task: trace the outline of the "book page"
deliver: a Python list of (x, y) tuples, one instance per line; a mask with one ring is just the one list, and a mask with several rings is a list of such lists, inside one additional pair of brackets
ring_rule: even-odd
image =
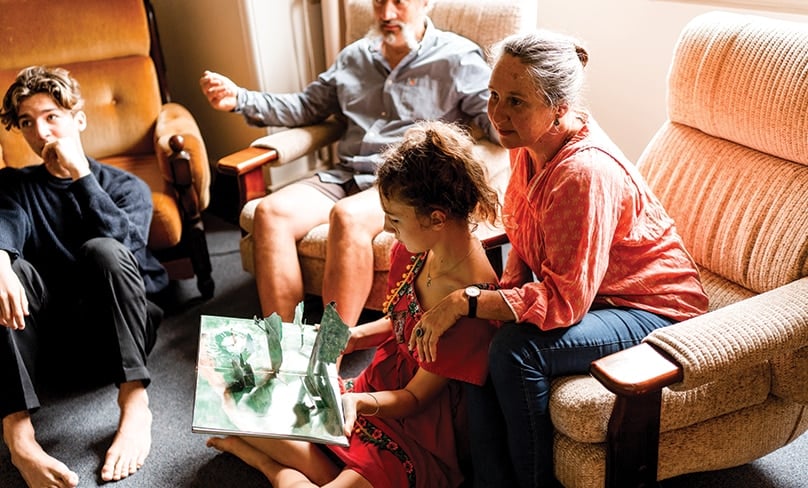
[(350, 332), (330, 305), (319, 327), (300, 323), (283, 323), (276, 314), (265, 319), (248, 319), (202, 315), (200, 322), (200, 335), (192, 431), (197, 433), (244, 435), (299, 439), (322, 443), (349, 444), (343, 433), (343, 415), (336, 369), (336, 358), (347, 343)]

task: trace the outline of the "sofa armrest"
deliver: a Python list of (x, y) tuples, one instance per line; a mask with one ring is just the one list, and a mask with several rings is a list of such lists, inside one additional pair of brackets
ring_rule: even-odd
[(606, 488), (619, 488), (655, 486), (657, 475), (659, 434), (660, 428), (662, 393), (664, 387), (681, 380), (682, 372), (680, 367), (648, 344), (641, 344), (593, 361), (590, 370), (591, 374), (616, 396), (615, 402), (607, 427), (605, 482)]
[(766, 292), (683, 322), (653, 331), (644, 341), (669, 357), (682, 368), (683, 379), (670, 387), (674, 390), (687, 390), (720, 379), (727, 369), (741, 370), (808, 346), (808, 276)]
[[(156, 122), (154, 133), (154, 144), (163, 178), (179, 191), (192, 188), (200, 211), (208, 207), (210, 197), (209, 191), (211, 179), (210, 168), (207, 152), (198, 125), (189, 111), (184, 107), (176, 103), (168, 103), (163, 105)], [(184, 150), (186, 157), (177, 157)], [(172, 143), (172, 138), (180, 137)]]
[(217, 162), (217, 171), (237, 178), (241, 208), (247, 201), (266, 195), (267, 185), (264, 174), (265, 166), (282, 166), (337, 141), (344, 131), (344, 125), (332, 117), (325, 121), (315, 125), (292, 128), (264, 136), (255, 140), (249, 147), (223, 157)]
[(210, 171), (206, 148), (195, 120), (187, 109), (177, 103), (168, 103), (163, 105), (155, 125), (154, 142), (159, 165), (164, 178), (175, 190), (182, 221), (182, 236), (178, 247), (187, 251), (197, 280), (197, 286), (205, 300), (213, 296), (215, 286), (212, 276), (212, 271), (201, 213), (209, 205)]
[(686, 390), (720, 379), (727, 370), (739, 370), (808, 346), (808, 278), (802, 278), (770, 291), (677, 324), (655, 330), (639, 345), (594, 361), (589, 372), (617, 396), (607, 430), (606, 486), (611, 487), (650, 486), (656, 482), (662, 388)]

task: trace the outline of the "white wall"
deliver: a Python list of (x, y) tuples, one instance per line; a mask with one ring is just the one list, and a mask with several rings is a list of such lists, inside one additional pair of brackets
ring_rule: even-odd
[[(589, 49), (590, 59), (587, 67), (588, 85), (585, 101), (595, 117), (631, 160), (636, 161), (645, 146), (665, 119), (665, 87), (667, 72), (677, 37), (687, 22), (697, 15), (720, 8), (710, 5), (699, 5), (657, 0), (539, 0), (538, 26), (566, 32), (579, 38)], [(729, 11), (808, 22), (808, 16), (757, 10), (722, 8)]]
[[(252, 89), (279, 92), (293, 92), (299, 90), (323, 69), (320, 27), (319, 2), (315, 0), (152, 0), (166, 62), (169, 87), (173, 100), (183, 104), (194, 114), (204, 137), (212, 164), (221, 157), (244, 147), (256, 138), (266, 134), (268, 129), (249, 128), (240, 115), (219, 112), (212, 109), (199, 89), (199, 79), (205, 69), (219, 72), (233, 79), (237, 84)], [(317, 47), (313, 54), (309, 54), (305, 39), (308, 30), (304, 23), (308, 17), (315, 29), (312, 33)]]

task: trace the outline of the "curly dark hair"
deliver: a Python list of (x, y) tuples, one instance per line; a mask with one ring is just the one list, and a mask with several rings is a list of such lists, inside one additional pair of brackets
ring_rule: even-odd
[(396, 199), (414, 208), (418, 216), (427, 216), (436, 209), (446, 212), (449, 218), (463, 220), (473, 223), (481, 221), (496, 222), (499, 208), (498, 194), (487, 182), (485, 167), (473, 154), (474, 141), (467, 131), (456, 124), (438, 121), (424, 121), (407, 130), (402, 141), (388, 148), (383, 154), (383, 163), (376, 172), (376, 184), (381, 195), (387, 199)]
[(7, 130), (13, 128), (19, 128), (19, 106), (23, 101), (32, 96), (41, 93), (48, 94), (61, 108), (71, 111), (81, 110), (83, 102), (78, 82), (72, 77), (68, 71), (62, 68), (49, 68), (42, 66), (30, 66), (20, 71), (15, 80), (5, 93), (0, 111), (0, 120)]

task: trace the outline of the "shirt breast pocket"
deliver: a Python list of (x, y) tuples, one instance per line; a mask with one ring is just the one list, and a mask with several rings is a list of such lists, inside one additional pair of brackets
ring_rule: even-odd
[(452, 119), (456, 101), (447, 85), (451, 85), (446, 80), (442, 81), (426, 77), (420, 78), (408, 78), (399, 82), (395, 93), (392, 93), (399, 116), (401, 120), (440, 119)]

